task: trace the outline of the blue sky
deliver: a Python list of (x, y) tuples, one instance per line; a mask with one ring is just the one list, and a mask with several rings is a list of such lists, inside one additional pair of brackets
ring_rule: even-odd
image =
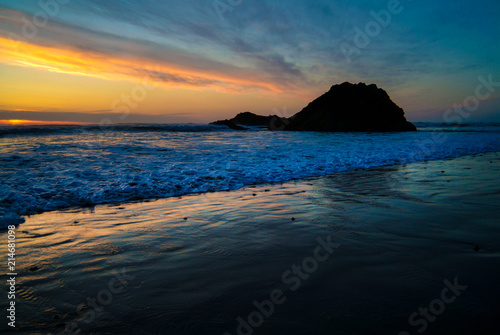
[[(346, 81), (373, 83), (387, 90), (395, 102), (405, 109), (408, 119), (442, 121), (444, 111), (474, 94), (480, 76), (500, 82), (500, 24), (500, 1), (457, 1), (450, 3), (434, 1), (324, 1), (219, 0), (123, 1), (72, 0), (12, 1), (0, 0), (0, 37), (11, 39), (16, 36), (29, 45), (20, 52), (6, 49), (0, 55), (0, 86), (12, 98), (0, 97), (0, 114), (38, 110), (41, 119), (50, 112), (82, 114), (113, 111), (109, 104), (123, 92), (131, 91), (148, 68), (152, 78), (160, 85), (143, 102), (131, 108), (131, 113), (158, 116), (157, 122), (182, 121), (205, 121), (247, 110), (268, 115), (277, 109), (293, 115), (332, 85)], [(496, 91), (474, 111), (469, 121), (500, 121), (500, 94)], [(341, 46), (357, 47), (354, 39), (358, 31), (366, 32), (367, 26), (380, 28), (371, 32), (368, 42), (347, 58)], [(46, 13), (49, 21), (28, 38), (21, 33), (26, 20), (36, 23), (33, 14)], [(385, 27), (376, 22), (373, 13), (385, 13), (392, 6), (398, 9)], [(38, 98), (23, 104), (13, 98), (34, 90), (40, 89)], [(76, 91), (96, 96), (94, 104), (83, 99)], [(58, 55), (57, 63), (53, 63), (47, 56), (31, 57), (42, 53)], [(39, 82), (45, 82), (54, 89), (40, 88)], [(61, 83), (70, 84), (75, 90), (65, 89)], [(60, 102), (61, 94), (68, 99), (65, 103)]]

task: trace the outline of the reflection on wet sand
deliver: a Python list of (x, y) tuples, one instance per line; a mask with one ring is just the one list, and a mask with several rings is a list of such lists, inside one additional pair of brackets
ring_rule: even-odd
[[(19, 334), (62, 333), (66, 328), (94, 334), (128, 333), (145, 334), (212, 334), (235, 333), (239, 317), (245, 317), (255, 308), (252, 301), (268, 299), (273, 290), (282, 289), (287, 298), (255, 332), (263, 334), (293, 333), (298, 334), (382, 334), (418, 331), (408, 321), (409, 315), (430, 303), (443, 288), (443, 281), (457, 278), (469, 288), (433, 322), (428, 324), (427, 334), (459, 333), (484, 334), (497, 325), (494, 316), (498, 311), (496, 281), (500, 254), (497, 237), (500, 232), (497, 222), (500, 196), (499, 167), (500, 155), (492, 153), (482, 159), (467, 157), (458, 159), (356, 171), (320, 178), (275, 185), (249, 187), (237, 191), (212, 193), (140, 203), (100, 206), (92, 209), (45, 213), (31, 217), (17, 228)], [(330, 236), (340, 246), (333, 256), (319, 267), (298, 290), (292, 292), (282, 279), (282, 273), (313, 253), (318, 237)]]

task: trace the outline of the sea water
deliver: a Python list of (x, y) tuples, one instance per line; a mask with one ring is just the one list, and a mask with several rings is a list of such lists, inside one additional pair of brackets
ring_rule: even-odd
[(332, 133), (269, 131), (257, 128), (245, 131), (234, 131), (224, 127), (204, 125), (138, 125), (90, 126), (0, 126), (0, 228), (23, 222), (23, 216), (72, 207), (85, 207), (100, 204), (163, 198), (193, 193), (232, 190), (248, 185), (272, 183), (331, 174), (356, 169), (457, 157), (500, 150), (500, 124), (484, 124), (450, 125), (430, 123), (417, 123), (418, 132), (370, 133)]

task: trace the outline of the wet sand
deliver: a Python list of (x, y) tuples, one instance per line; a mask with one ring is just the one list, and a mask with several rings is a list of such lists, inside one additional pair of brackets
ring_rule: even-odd
[[(442, 334), (496, 334), (499, 328), (500, 270), (500, 152), (447, 160), (355, 171), (330, 176), (275, 185), (249, 187), (236, 191), (211, 193), (152, 201), (46, 213), (30, 217), (17, 228), (17, 328), (15, 334), (75, 333), (90, 334)], [(0, 293), (5, 298), (7, 286), (1, 286)], [(0, 270), (6, 274), (6, 264), (1, 263)], [(6, 307), (6, 299), (1, 298), (1, 308)], [(4, 320), (0, 330), (9, 330)], [(0, 237), (6, 241), (4, 230)]]

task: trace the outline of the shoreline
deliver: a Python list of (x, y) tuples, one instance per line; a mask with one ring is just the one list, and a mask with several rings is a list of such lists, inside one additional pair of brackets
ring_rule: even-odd
[[(273, 334), (286, 332), (321, 334), (326, 332), (376, 334), (416, 333), (426, 323), (426, 334), (459, 333), (492, 334), (498, 325), (495, 317), (499, 312), (495, 298), (500, 295), (495, 280), (499, 275), (500, 250), (497, 242), (500, 193), (500, 152), (442, 160), (373, 168), (274, 184), (247, 186), (239, 190), (200, 194), (142, 202), (97, 206), (93, 208), (48, 212), (29, 217), (16, 230), (18, 276), (16, 281), (18, 334), (60, 334), (66, 327), (86, 333), (110, 334), (114, 332), (189, 334), (237, 334), (241, 317), (256, 333)], [(458, 285), (468, 286), (431, 322), (418, 314), (414, 319), (418, 326), (409, 323), (409, 317), (438, 298), (448, 283), (454, 284), (456, 278)], [(269, 301), (274, 290), (281, 290), (286, 301), (274, 305), (273, 313), (255, 328), (249, 324), (248, 316), (258, 310), (254, 302)], [(330, 237), (339, 247), (313, 270), (308, 262), (315, 254), (319, 237), (325, 241)], [(305, 280), (293, 273), (294, 265), (310, 269)]]
[[(198, 193), (238, 189), (247, 185), (263, 185), (339, 173), (359, 168), (410, 163), (415, 161), (446, 158), (499, 150), (500, 133), (497, 126), (485, 127), (472, 125), (462, 132), (440, 124), (428, 124), (425, 131), (405, 133), (354, 133), (276, 132), (258, 131), (238, 133), (233, 131), (211, 131), (199, 126), (187, 126), (133, 129), (122, 132), (95, 133), (76, 128), (69, 131), (57, 127), (41, 136), (38, 130), (13, 139), (4, 138), (2, 156), (4, 182), (0, 188), (0, 198), (5, 199), (0, 204), (0, 224), (18, 223), (23, 219), (18, 215), (31, 215), (48, 211), (162, 198)], [(40, 139), (40, 143), (31, 145), (33, 136)], [(442, 134), (436, 137), (437, 130)]]
[[(383, 168), (392, 169), (390, 168), (401, 169), (413, 164), (424, 164), (430, 162), (448, 161), (468, 157), (472, 158), (487, 155), (499, 154), (500, 151), (486, 151), (481, 153), (465, 155), (457, 157), (452, 157), (420, 161), (411, 161), (399, 164), (383, 165), (365, 168), (358, 168), (351, 170), (340, 171), (330, 174), (300, 178), (296, 178), (288, 180), (268, 183), (251, 184), (242, 186), (240, 188), (225, 190), (220, 190), (205, 192), (185, 193), (187, 194), (173, 195), (168, 197), (156, 198), (155, 197), (136, 200), (119, 201), (94, 204), (85, 207), (77, 206), (73, 206), (65, 208), (47, 211), (44, 211), (40, 213), (19, 216), (24, 220), (39, 215), (52, 212), (81, 211), (85, 211), (92, 210), (97, 207), (104, 206), (120, 206), (130, 204), (147, 203), (170, 199), (192, 196), (201, 196), (206, 194), (219, 193), (228, 193), (243, 190), (248, 188), (263, 187), (271, 187), (279, 185), (283, 185), (289, 183), (314, 182), (315, 180), (337, 176), (337, 175), (361, 171), (377, 170)], [(0, 232), (6, 229), (6, 227), (0, 227)], [(24, 222), (14, 224), (18, 226), (24, 223)]]

